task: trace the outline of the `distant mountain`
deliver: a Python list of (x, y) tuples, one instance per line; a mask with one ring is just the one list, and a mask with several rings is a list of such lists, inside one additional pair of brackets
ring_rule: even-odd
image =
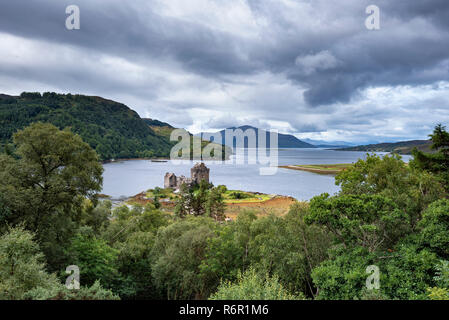
[(409, 141), (404, 141), (393, 143), (383, 143), (366, 145), (337, 149), (343, 151), (356, 151), (379, 152), (389, 152), (401, 154), (410, 154), (415, 147), (419, 150), (425, 152), (434, 152), (430, 148), (432, 142), (429, 140), (413, 140)]
[(343, 141), (330, 141), (318, 140), (306, 139), (302, 139), (302, 141), (306, 142), (320, 148), (339, 148), (356, 146), (356, 144)]
[[(283, 134), (278, 133), (278, 148), (315, 148), (315, 146), (300, 140), (293, 135)], [(246, 125), (244, 126), (226, 128), (231, 130), (240, 129), (244, 132), (249, 129), (255, 130), (256, 134), (256, 147), (258, 143), (257, 141), (259, 132), (266, 135), (266, 139), (267, 147), (270, 147), (270, 132), (256, 128), (251, 126)], [(220, 141), (214, 141), (225, 145), (225, 134), (225, 130), (218, 131), (223, 139)], [(226, 142), (228, 146), (236, 147), (236, 138), (233, 142), (227, 141)], [(247, 139), (245, 139), (244, 147), (247, 148), (248, 144)]]
[[(173, 130), (178, 129), (165, 122), (148, 118), (142, 118), (152, 130), (157, 134), (164, 137), (169, 140)], [(232, 150), (228, 147), (224, 147), (224, 149), (222, 145), (222, 159), (229, 159), (229, 155), (232, 154)], [(193, 145), (194, 139), (200, 139), (200, 138), (190, 133), (189, 134), (191, 138), (190, 144), (192, 149), (191, 153), (191, 157), (198, 160), (198, 157), (193, 157)], [(210, 142), (201, 139), (201, 147), (202, 149), (210, 143)], [(169, 141), (174, 147), (178, 142), (176, 141)]]
[(141, 157), (168, 157), (172, 146), (168, 138), (153, 131), (139, 115), (124, 104), (98, 97), (81, 95), (46, 93), (42, 94), (38, 93), (25, 92), (18, 96), (0, 95), (0, 145), (10, 143), (13, 135), (16, 131), (24, 128), (30, 124), (38, 121), (51, 123), (62, 129), (68, 127), (75, 133), (79, 134), (85, 142), (89, 143), (92, 148), (96, 150), (102, 160)]

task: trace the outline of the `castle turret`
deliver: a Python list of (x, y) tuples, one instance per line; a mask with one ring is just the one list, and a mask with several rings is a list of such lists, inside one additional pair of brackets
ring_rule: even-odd
[(209, 175), (210, 169), (206, 167), (204, 163), (198, 163), (192, 168), (191, 169), (191, 177), (192, 181), (199, 184), (202, 180), (207, 181), (205, 182), (209, 183)]
[(181, 176), (177, 177), (174, 173), (167, 172), (164, 177), (164, 188), (171, 188), (176, 190), (180, 189), (181, 185), (185, 184), (189, 186), (192, 184), (198, 184), (203, 180), (209, 183), (209, 173), (210, 169), (205, 166), (204, 163), (197, 163), (191, 170), (191, 178), (186, 178), (185, 176)]
[(164, 180), (164, 188), (176, 188), (177, 186), (177, 178), (175, 174), (173, 173), (168, 173), (168, 171), (165, 175)]

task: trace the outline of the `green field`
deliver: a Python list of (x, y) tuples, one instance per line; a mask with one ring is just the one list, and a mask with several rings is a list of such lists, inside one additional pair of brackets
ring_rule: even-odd
[(246, 192), (238, 190), (227, 190), (224, 194), (224, 202), (227, 203), (236, 203), (257, 202), (262, 202), (270, 199), (271, 197), (270, 195), (264, 194), (258, 194), (250, 192)]

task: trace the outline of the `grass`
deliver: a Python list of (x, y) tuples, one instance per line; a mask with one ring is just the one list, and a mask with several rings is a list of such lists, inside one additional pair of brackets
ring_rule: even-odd
[[(171, 188), (165, 188), (167, 189), (160, 188), (159, 191), (158, 195), (160, 199), (173, 199), (177, 196), (176, 195)], [(151, 189), (146, 192), (146, 197), (150, 198), (154, 198), (155, 194), (154, 193), (154, 189)]]
[(268, 200), (272, 198), (270, 195), (264, 194), (258, 194), (250, 192), (246, 192), (238, 190), (227, 190), (224, 194), (224, 202), (227, 203), (246, 203), (250, 202), (252, 203), (263, 202)]
[(282, 168), (290, 169), (295, 170), (299, 170), (311, 172), (321, 174), (335, 174), (340, 172), (345, 169), (353, 166), (353, 164), (317, 164), (313, 165), (297, 165), (279, 166)]
[[(245, 203), (249, 202), (252, 203), (263, 202), (268, 200), (272, 198), (272, 196), (266, 194), (262, 194), (249, 192), (238, 190), (228, 190), (223, 194), (225, 203)], [(159, 199), (163, 199), (174, 200), (178, 195), (174, 193), (172, 189), (169, 188), (165, 189), (160, 188), (159, 193)], [(153, 199), (154, 197), (154, 189), (146, 190), (145, 197)]]

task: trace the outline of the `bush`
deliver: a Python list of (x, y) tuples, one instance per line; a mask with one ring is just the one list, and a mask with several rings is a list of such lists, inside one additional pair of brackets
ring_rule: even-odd
[(279, 281), (278, 276), (270, 277), (267, 275), (261, 278), (254, 269), (250, 269), (243, 274), (239, 273), (237, 281), (233, 283), (231, 282), (223, 282), (219, 287), (216, 293), (215, 293), (208, 299), (213, 300), (303, 300), (304, 296), (296, 296), (288, 292)]

